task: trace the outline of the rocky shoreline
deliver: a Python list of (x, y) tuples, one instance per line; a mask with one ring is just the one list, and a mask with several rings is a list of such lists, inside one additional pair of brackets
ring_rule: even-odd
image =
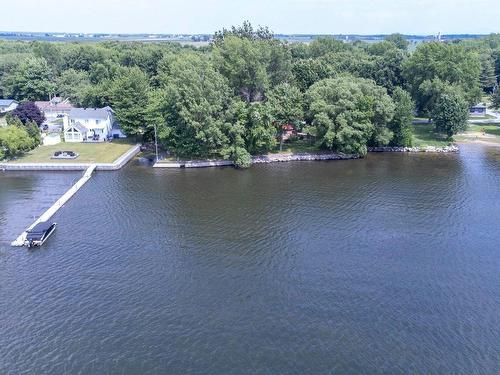
[[(298, 161), (317, 161), (340, 160), (346, 160), (359, 159), (360, 155), (354, 154), (332, 153), (318, 153), (282, 153), (254, 156), (252, 158), (252, 164), (263, 164)], [(159, 162), (154, 165), (155, 168), (200, 168), (211, 167), (234, 166), (233, 162), (229, 160), (222, 160), (209, 160), (170, 162)], [(368, 149), (368, 152), (409, 152), (416, 153), (420, 152), (447, 153), (459, 152), (458, 146), (453, 145), (441, 147), (428, 146), (424, 148), (416, 147), (373, 147)]]
[(264, 164), (278, 162), (303, 161), (315, 161), (338, 160), (346, 160), (357, 159), (361, 156), (354, 154), (332, 153), (304, 153), (290, 154), (282, 153), (280, 154), (275, 154), (261, 155), (252, 157), (252, 164)]
[(409, 152), (416, 153), (421, 152), (444, 153), (454, 153), (459, 151), (459, 148), (455, 145), (448, 145), (450, 146), (438, 147), (434, 146), (418, 147), (372, 147), (368, 148), (368, 152)]

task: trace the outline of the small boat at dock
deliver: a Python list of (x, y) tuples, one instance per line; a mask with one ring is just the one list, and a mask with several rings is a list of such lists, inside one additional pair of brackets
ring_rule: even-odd
[(26, 238), (24, 244), (26, 246), (29, 248), (43, 245), (43, 244), (50, 236), (54, 231), (57, 223), (45, 222), (40, 222), (32, 228), (26, 232)]

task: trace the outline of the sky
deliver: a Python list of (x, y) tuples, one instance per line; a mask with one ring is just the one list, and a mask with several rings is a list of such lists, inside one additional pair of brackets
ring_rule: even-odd
[(8, 7), (0, 7), (11, 16), (3, 14), (0, 21), (0, 30), (5, 31), (104, 33), (161, 33), (210, 34), (224, 27), (241, 24), (245, 19), (256, 25), (267, 25), (274, 33), (287, 34), (386, 34), (396, 32), (408, 34), (424, 34), (483, 33), (500, 32), (500, 0), (200, 0), (65, 0), (54, 2), (35, 0), (24, 0), (20, 1), (0, 0), (0, 4), (8, 2)]

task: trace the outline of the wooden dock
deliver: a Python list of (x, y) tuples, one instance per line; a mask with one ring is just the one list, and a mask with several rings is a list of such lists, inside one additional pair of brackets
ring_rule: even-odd
[(27, 235), (27, 231), (31, 229), (36, 225), (41, 222), (50, 220), (53, 215), (67, 202), (68, 202), (71, 197), (91, 178), (93, 173), (97, 166), (95, 164), (91, 164), (86, 170), (81, 179), (80, 179), (60, 198), (46, 211), (19, 236), (16, 240), (11, 243), (11, 246), (16, 246), (18, 247), (23, 246)]

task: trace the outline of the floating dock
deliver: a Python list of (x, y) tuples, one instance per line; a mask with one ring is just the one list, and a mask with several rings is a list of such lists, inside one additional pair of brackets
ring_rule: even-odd
[(14, 241), (10, 244), (13, 246), (19, 247), (23, 246), (27, 235), (27, 231), (31, 229), (36, 225), (41, 222), (49, 221), (54, 214), (67, 202), (68, 202), (71, 197), (91, 178), (93, 173), (97, 166), (95, 164), (91, 164), (86, 170), (81, 179), (76, 182), (64, 195), (60, 198), (31, 225)]

